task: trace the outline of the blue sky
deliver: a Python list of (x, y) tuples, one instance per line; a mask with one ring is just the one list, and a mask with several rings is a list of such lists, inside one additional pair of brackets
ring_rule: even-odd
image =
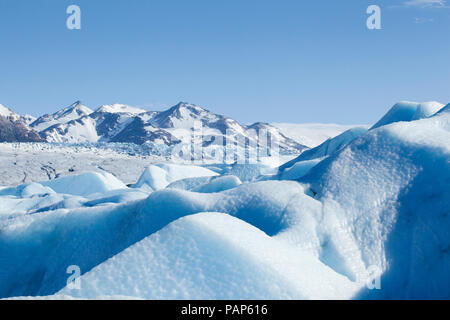
[[(116, 102), (145, 107), (150, 110), (160, 110), (181, 101), (191, 102), (246, 123), (258, 121), (281, 122), (373, 123), (395, 102), (402, 100), (450, 102), (450, 7), (450, 1), (434, 0), (377, 1), (349, 0), (342, 1), (266, 0), (116, 0), (112, 1), (96, 0), (0, 0), (0, 102), (19, 113), (37, 115), (53, 112), (79, 99), (94, 110), (101, 105)], [(373, 3), (382, 8), (382, 30), (367, 30), (366, 25), (366, 9)], [(80, 5), (82, 15), (82, 30), (66, 29), (66, 8), (72, 4)]]

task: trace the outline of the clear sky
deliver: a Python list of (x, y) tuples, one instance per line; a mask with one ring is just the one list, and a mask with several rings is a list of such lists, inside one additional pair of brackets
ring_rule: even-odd
[[(0, 0), (0, 103), (8, 106), (18, 113), (37, 115), (53, 112), (78, 100), (95, 110), (101, 105), (116, 102), (158, 110), (186, 100), (245, 123), (258, 121), (271, 122), (321, 122), (350, 124), (373, 123), (394, 103), (401, 100), (450, 102), (450, 1), (438, 0), (314, 0), (33, 0)], [(381, 6), (382, 31), (366, 29), (367, 7), (373, 4)], [(76, 3), (81, 9), (81, 30), (66, 29), (66, 7)]]

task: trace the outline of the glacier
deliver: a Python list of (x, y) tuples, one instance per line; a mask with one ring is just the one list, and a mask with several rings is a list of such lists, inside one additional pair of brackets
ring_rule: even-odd
[[(199, 165), (161, 162), (139, 166), (141, 177), (130, 183), (100, 169), (50, 180), (40, 180), (0, 188), (0, 298), (26, 297), (56, 299), (130, 298), (135, 299), (450, 299), (450, 107), (433, 102), (423, 103), (401, 102), (388, 111), (374, 126), (351, 128), (275, 168), (259, 164), (215, 164)], [(81, 272), (79, 287), (72, 287), (67, 271), (69, 266), (77, 266)]]

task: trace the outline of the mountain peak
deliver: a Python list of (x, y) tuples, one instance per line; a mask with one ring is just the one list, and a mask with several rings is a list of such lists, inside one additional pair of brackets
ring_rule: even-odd
[(0, 116), (9, 117), (13, 117), (17, 115), (12, 111), (12, 110), (1, 104), (0, 105)]
[(128, 105), (116, 103), (109, 105), (104, 105), (97, 109), (96, 112), (105, 113), (125, 113), (137, 115), (146, 112), (146, 110), (139, 108), (133, 107)]
[(59, 118), (64, 116), (73, 112), (77, 112), (80, 116), (84, 115), (88, 115), (92, 113), (93, 111), (89, 108), (82, 104), (82, 102), (78, 100), (69, 106), (53, 114), (55, 117)]
[(57, 124), (61, 124), (65, 123), (81, 118), (81, 117), (90, 115), (93, 111), (89, 108), (83, 105), (81, 101), (77, 101), (72, 104), (50, 115), (45, 115), (40, 117), (35, 121), (31, 125), (32, 128), (38, 131), (42, 131)]
[(77, 100), (77, 101), (73, 103), (70, 107), (76, 107), (82, 105), (82, 102), (79, 100)]
[(191, 111), (202, 112), (209, 112), (209, 111), (205, 109), (194, 104), (193, 104), (186, 102), (180, 102), (168, 110), (174, 110), (187, 109)]
[(151, 124), (162, 128), (174, 128), (174, 127), (187, 129), (192, 127), (194, 121), (198, 121), (207, 122), (217, 121), (218, 116), (205, 109), (202, 108), (196, 105), (185, 102), (179, 102), (179, 103), (167, 110), (159, 113), (150, 121)]

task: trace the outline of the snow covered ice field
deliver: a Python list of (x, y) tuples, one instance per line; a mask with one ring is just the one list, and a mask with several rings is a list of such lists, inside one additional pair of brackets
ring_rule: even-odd
[[(1, 145), (0, 226), (0, 298), (43, 297), (51, 299), (91, 299), (106, 298), (171, 299), (450, 299), (450, 107), (432, 103), (400, 102), (371, 128), (352, 128), (274, 169), (263, 165), (187, 165), (166, 162), (164, 156), (136, 156), (129, 152), (103, 148), (41, 144)], [(75, 267), (82, 275), (75, 283), (68, 282)], [(31, 170), (28, 164), (33, 162), (54, 165)], [(68, 171), (67, 162), (74, 166), (69, 175), (57, 173)], [(54, 148), (47, 154), (45, 148)]]

